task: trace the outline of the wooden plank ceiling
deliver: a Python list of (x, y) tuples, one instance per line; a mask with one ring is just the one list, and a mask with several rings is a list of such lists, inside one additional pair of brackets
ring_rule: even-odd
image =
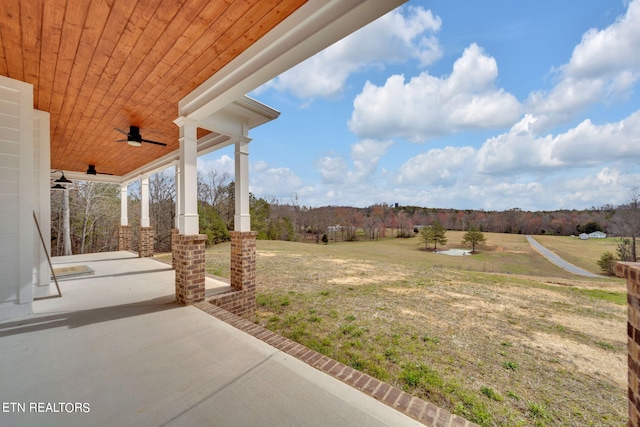
[[(173, 122), (178, 113), (178, 101), (189, 93), (301, 6), (306, 0), (1, 0), (0, 5), (0, 75), (34, 84), (34, 108), (51, 113), (51, 168), (84, 172), (91, 163), (99, 172), (122, 176), (178, 148), (178, 128)], [(115, 140), (124, 138), (114, 128), (128, 130), (130, 125), (139, 126), (143, 138), (168, 143), (167, 148), (147, 143), (137, 148)]]

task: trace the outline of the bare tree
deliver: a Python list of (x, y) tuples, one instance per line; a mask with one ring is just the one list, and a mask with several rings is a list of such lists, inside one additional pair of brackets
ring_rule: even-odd
[(73, 199), (72, 209), (76, 220), (72, 222), (73, 232), (76, 238), (78, 253), (88, 253), (115, 249), (115, 236), (118, 213), (117, 195), (119, 191), (119, 186), (112, 184), (104, 184), (89, 182), (77, 181), (75, 185), (76, 189)]
[(631, 190), (629, 197), (628, 202), (618, 207), (612, 219), (612, 225), (616, 232), (622, 236), (627, 237), (631, 240), (631, 259), (633, 262), (637, 262), (637, 257), (636, 242), (637, 238), (640, 234), (640, 191), (637, 187)]
[(376, 235), (378, 221), (378, 217), (371, 213), (367, 213), (367, 215), (363, 217), (363, 221), (362, 221), (365, 232), (369, 240), (373, 240), (376, 239)]
[(197, 185), (198, 199), (199, 200), (212, 206), (217, 207), (223, 204), (228, 194), (228, 189), (229, 185), (232, 181), (231, 176), (226, 172), (222, 172), (212, 169), (205, 172), (199, 172)]
[(386, 236), (386, 225), (387, 219), (389, 212), (389, 205), (385, 203), (380, 204), (373, 205), (373, 216), (377, 219), (378, 229), (378, 236), (382, 235), (384, 239)]
[(116, 225), (119, 210), (118, 187), (112, 184), (101, 184), (79, 181), (75, 181), (73, 188), (53, 193), (51, 199), (51, 216), (52, 255), (70, 255), (74, 253), (84, 253), (114, 250), (117, 245)]
[(159, 252), (169, 251), (171, 248), (171, 230), (175, 224), (175, 174), (164, 171), (150, 176), (149, 188), (150, 218), (151, 224), (154, 228), (155, 240), (155, 250)]
[(70, 220), (69, 188), (65, 188), (63, 191), (62, 208), (62, 222), (61, 227), (62, 231), (63, 251), (63, 255), (71, 255), (72, 253), (71, 241)]

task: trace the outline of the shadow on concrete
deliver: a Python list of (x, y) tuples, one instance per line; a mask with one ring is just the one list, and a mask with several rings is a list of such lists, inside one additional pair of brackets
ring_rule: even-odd
[(97, 278), (112, 277), (117, 277), (137, 275), (161, 272), (172, 271), (172, 268), (162, 268), (158, 269), (142, 270), (144, 269), (137, 270), (133, 270), (119, 273), (98, 275), (92, 274), (88, 277), (87, 275), (80, 277), (81, 276), (59, 279), (59, 281), (63, 281), (68, 282), (78, 280), (84, 280)]
[(120, 319), (129, 318), (152, 313), (182, 308), (175, 301), (174, 295), (168, 295), (150, 300), (127, 304), (84, 310), (51, 314), (34, 315), (20, 320), (0, 323), (0, 338), (18, 334), (42, 331), (54, 328), (65, 328), (69, 329), (80, 328), (88, 325)]

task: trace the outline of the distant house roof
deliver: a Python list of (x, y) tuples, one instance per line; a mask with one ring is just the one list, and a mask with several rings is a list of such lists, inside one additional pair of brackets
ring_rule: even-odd
[(589, 238), (606, 238), (607, 236), (604, 232), (598, 231), (594, 232), (593, 232), (588, 235)]

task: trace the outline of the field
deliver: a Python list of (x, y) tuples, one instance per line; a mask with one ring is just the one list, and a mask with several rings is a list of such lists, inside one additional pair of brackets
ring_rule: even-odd
[[(486, 233), (488, 240), (476, 256), (452, 257), (424, 251), (416, 238), (324, 244), (257, 241), (258, 312), (255, 320), (270, 329), (484, 426), (546, 425), (551, 426), (626, 425), (627, 400), (626, 293), (624, 280), (613, 278), (590, 279), (574, 276), (552, 265), (530, 248), (524, 236)], [(595, 262), (604, 251), (615, 249), (615, 242), (544, 236), (539, 241), (578, 266), (597, 273)], [(208, 272), (228, 277), (229, 247), (226, 243), (207, 250)], [(448, 231), (449, 247), (460, 247), (461, 233)]]

